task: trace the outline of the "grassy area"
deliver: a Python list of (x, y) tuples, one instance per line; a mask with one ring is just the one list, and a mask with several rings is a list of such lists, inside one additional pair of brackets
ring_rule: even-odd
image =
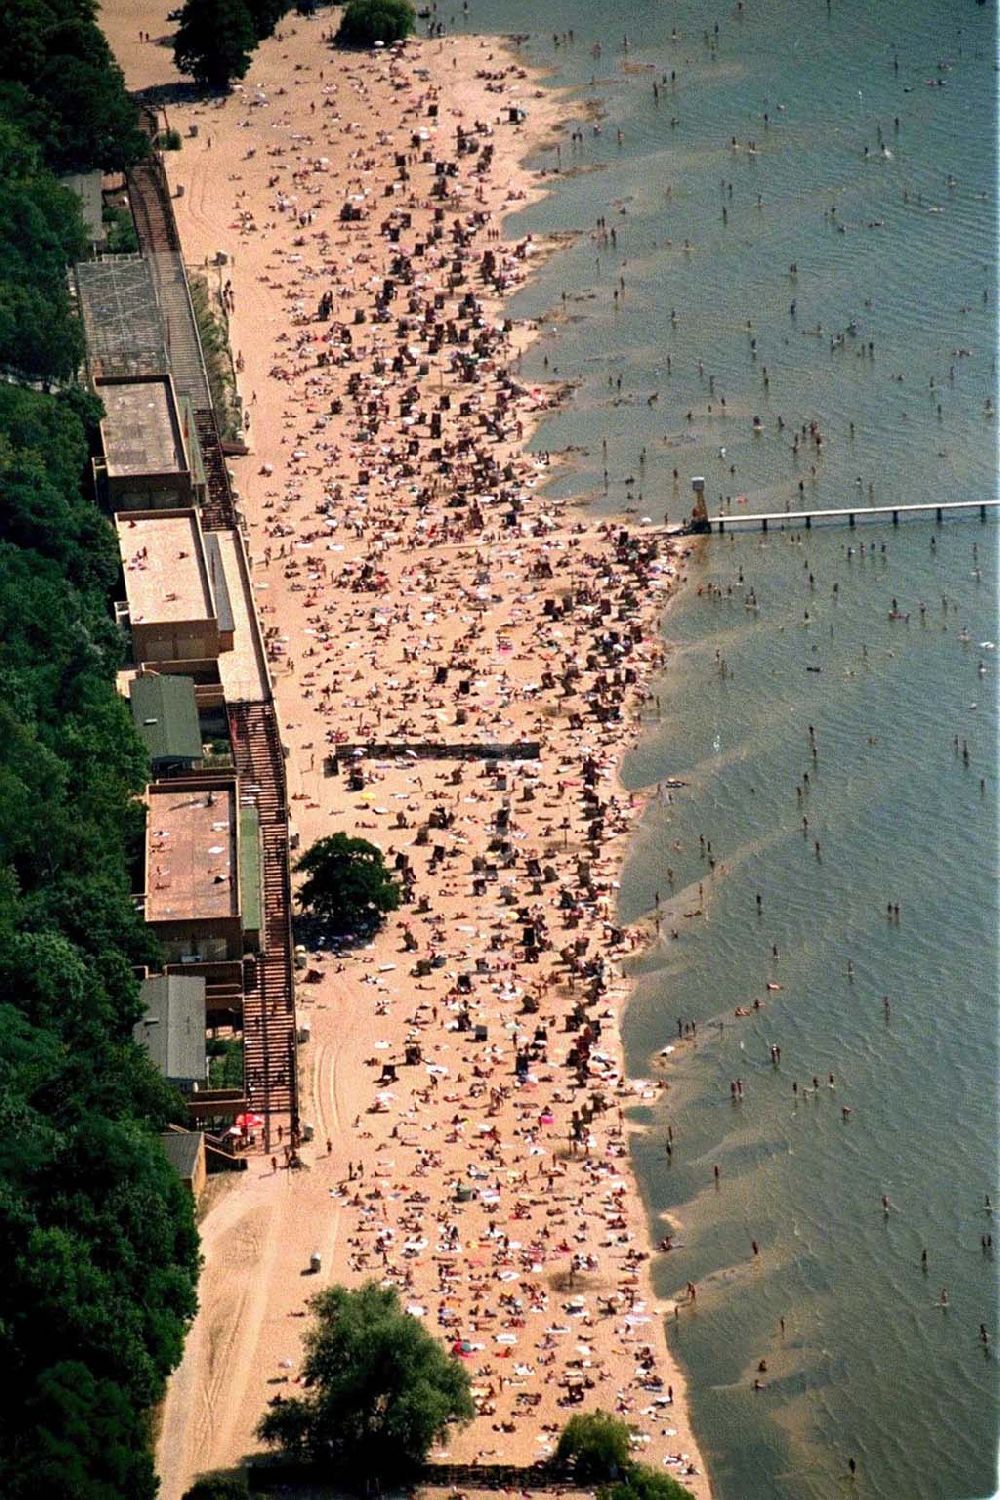
[(189, 272), (189, 284), (191, 299), (203, 351), (211, 397), (221, 435), (225, 439), (236, 439), (242, 434), (238, 411), (235, 372), (228, 339), (228, 324), (216, 300), (211, 293), (205, 275)]
[(138, 240), (131, 212), (128, 208), (106, 203), (102, 215), (107, 237), (107, 251), (112, 254), (133, 253), (139, 249)]
[(238, 1040), (215, 1040), (208, 1043), (209, 1061), (209, 1087), (213, 1089), (242, 1089), (244, 1081), (243, 1042)]

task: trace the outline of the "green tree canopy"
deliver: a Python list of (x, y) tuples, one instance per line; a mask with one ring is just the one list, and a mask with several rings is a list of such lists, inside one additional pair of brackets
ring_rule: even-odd
[(242, 79), (247, 73), (258, 36), (253, 16), (244, 0), (186, 0), (174, 42), (174, 58), (178, 70), (193, 77), (198, 84), (214, 89), (228, 90), (233, 82)]
[(414, 32), (417, 14), (409, 0), (350, 0), (344, 10), (335, 40), (339, 46), (370, 46), (376, 42), (389, 43), (404, 39)]
[(286, 0), (245, 0), (258, 41), (266, 39), (273, 34), (278, 24), (290, 8)]
[[(131, 103), (94, 19), (94, 0), (5, 0), (0, 10), (0, 535), (0, 1366), (16, 1398), (0, 1404), (0, 1494), (4, 1499), (155, 1500), (148, 1413), (180, 1355), (184, 1331), (194, 1311), (199, 1252), (191, 1196), (167, 1160), (155, 1132), (186, 1117), (186, 1107), (130, 1036), (139, 1007), (134, 965), (158, 960), (157, 948), (131, 899), (130, 865), (142, 830), (136, 794), (149, 774), (145, 752), (114, 682), (123, 647), (108, 604), (120, 572), (113, 530), (81, 487), (97, 406), (73, 381), (81, 354), (79, 323), (70, 310), (66, 264), (87, 250), (77, 197), (58, 184), (49, 168), (123, 165), (143, 148)], [(60, 383), (57, 397), (36, 387)]]
[[(23, 175), (0, 178), (0, 366), (26, 378), (39, 380), (66, 379), (75, 373), (82, 355), (82, 340), (77, 320), (71, 316), (66, 277), (66, 262), (83, 254), (86, 243), (77, 197), (59, 184), (29, 156), (19, 161)], [(17, 131), (7, 136), (7, 146), (13, 148)]]
[(452, 1424), (468, 1422), (475, 1413), (466, 1370), (415, 1318), (402, 1311), (397, 1292), (370, 1282), (356, 1290), (334, 1287), (311, 1299), (317, 1322), (306, 1334), (306, 1357), (303, 1373), (306, 1396), (285, 1401), (268, 1412), (258, 1427), (258, 1435), (290, 1456), (348, 1470), (352, 1480), (399, 1479), (419, 1465)]
[(91, 501), (81, 493), (80, 486), (87, 465), (88, 445), (78, 416), (69, 399), (50, 400), (36, 391), (0, 383), (0, 534), (19, 547), (30, 547), (57, 561), (74, 584), (106, 593), (117, 580), (120, 564), (114, 533)]
[(89, 0), (6, 0), (0, 11), (0, 95), (7, 118), (18, 122), (40, 146), (47, 164), (59, 172), (98, 166), (108, 170), (125, 168), (146, 153), (149, 144), (138, 126), (135, 106), (126, 93), (123, 75), (94, 19), (96, 8)]
[(338, 833), (319, 839), (297, 863), (296, 872), (306, 876), (298, 894), (300, 904), (337, 933), (365, 933), (375, 928), (385, 914), (397, 910), (401, 899), (401, 887), (386, 868), (381, 850), (369, 841)]
[(250, 1493), (245, 1479), (228, 1476), (219, 1476), (198, 1481), (185, 1492), (181, 1500), (250, 1500)]
[(637, 1463), (631, 1465), (624, 1478), (613, 1484), (604, 1486), (597, 1491), (598, 1500), (693, 1500), (691, 1491), (671, 1475), (655, 1469), (649, 1465)]
[(560, 1436), (555, 1455), (556, 1464), (572, 1469), (575, 1479), (586, 1483), (604, 1480), (616, 1480), (625, 1473), (629, 1466), (631, 1454), (630, 1429), (628, 1423), (601, 1410), (575, 1414), (567, 1423)]

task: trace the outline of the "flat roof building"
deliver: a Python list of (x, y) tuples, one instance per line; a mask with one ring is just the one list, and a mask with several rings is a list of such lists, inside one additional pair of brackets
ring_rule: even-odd
[(199, 519), (195, 509), (124, 512), (115, 517), (124, 574), (128, 617), (136, 663), (213, 660), (224, 650)]
[(171, 974), (150, 976), (142, 982), (140, 993), (145, 1015), (133, 1028), (134, 1041), (145, 1047), (161, 1076), (184, 1092), (191, 1092), (205, 1084), (207, 1077), (206, 1030), (206, 981), (202, 976)]
[(259, 948), (261, 923), (259, 826), (256, 817), (248, 821), (240, 804), (236, 777), (194, 775), (146, 787), (148, 811), (145, 865), (145, 918), (163, 945), (166, 963), (213, 962), (241, 958), (246, 950)]
[(95, 481), (102, 498), (114, 512), (190, 506), (194, 494), (187, 439), (171, 377), (165, 374), (96, 379), (93, 386), (105, 410), (100, 426), (103, 458), (95, 467)]

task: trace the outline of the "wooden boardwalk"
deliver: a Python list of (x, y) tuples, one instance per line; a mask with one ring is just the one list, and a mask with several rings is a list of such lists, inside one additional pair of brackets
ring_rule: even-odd
[(717, 514), (705, 517), (700, 522), (693, 520), (678, 528), (675, 534), (692, 535), (756, 529), (766, 532), (770, 529), (810, 529), (815, 525), (845, 524), (853, 528), (860, 522), (890, 518), (893, 525), (898, 525), (901, 517), (910, 516), (934, 520), (941, 525), (946, 516), (979, 512), (979, 519), (985, 523), (989, 512), (997, 510), (1000, 500), (984, 500), (916, 503), (901, 505), (865, 505), (817, 510), (786, 511), (767, 513)]

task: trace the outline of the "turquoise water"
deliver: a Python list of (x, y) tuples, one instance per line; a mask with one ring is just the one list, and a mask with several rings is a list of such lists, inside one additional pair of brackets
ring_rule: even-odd
[[(997, 526), (966, 522), (934, 528), (924, 523), (700, 541), (662, 629), (671, 651), (656, 718), (625, 767), (633, 787), (675, 777), (687, 784), (650, 804), (623, 881), (622, 912), (632, 919), (661, 901), (662, 939), (644, 962), (625, 1035), (633, 1073), (661, 1071), (671, 1086), (635, 1152), (657, 1239), (669, 1215), (680, 1243), (656, 1259), (655, 1280), (665, 1296), (695, 1280), (698, 1303), (670, 1324), (670, 1338), (692, 1378), (693, 1417), (721, 1500), (853, 1495), (955, 1500), (994, 1493), (998, 1365), (978, 1342), (981, 1322), (998, 1341), (995, 1264), (981, 1247), (997, 1182), (997, 654)], [(517, 310), (544, 321), (523, 373), (574, 381), (574, 398), (536, 437), (539, 447), (574, 450), (554, 489), (658, 519), (687, 511), (691, 475), (704, 474), (710, 503), (747, 511), (996, 496), (996, 427), (985, 403), (996, 400), (996, 21), (993, 6), (938, 0), (781, 0), (714, 8), (684, 0), (591, 4), (558, 0), (469, 0), (468, 29), (533, 33), (523, 50), (581, 102), (566, 109), (583, 134), (541, 158), (553, 172), (553, 196), (513, 221), (516, 229), (577, 231), (576, 239), (518, 299)], [(698, 1033), (660, 1061), (680, 1021)], [(594, 236), (600, 214), (617, 243)]]

